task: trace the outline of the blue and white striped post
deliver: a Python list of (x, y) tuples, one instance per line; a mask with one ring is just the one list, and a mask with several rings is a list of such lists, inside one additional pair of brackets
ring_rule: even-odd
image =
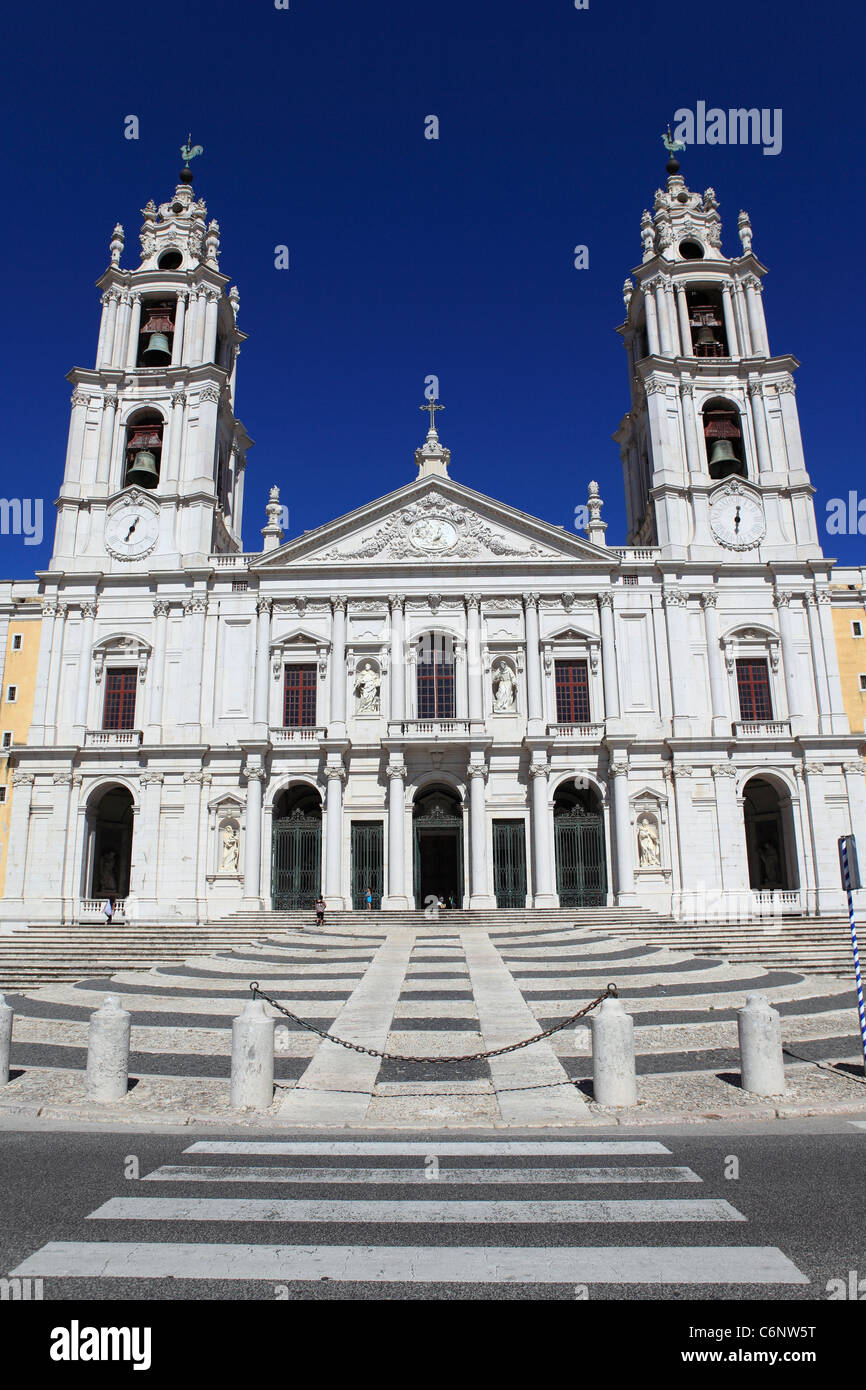
[(866, 1016), (854, 909), (853, 890), (861, 886), (855, 836), (840, 837), (838, 844), (843, 883), (848, 898), (849, 917), (854, 963), (861, 1040), (864, 1056), (864, 1074), (866, 1074)]

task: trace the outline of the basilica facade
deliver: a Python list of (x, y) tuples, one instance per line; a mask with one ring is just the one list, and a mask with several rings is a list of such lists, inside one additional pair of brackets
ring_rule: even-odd
[(832, 564), (822, 553), (799, 428), (791, 356), (771, 352), (749, 217), (739, 214), (737, 253), (724, 255), (716, 195), (689, 191), (675, 161), (641, 224), (642, 259), (624, 285), (629, 405), (617, 432), (627, 499), (627, 545), (608, 545), (598, 486), (589, 482), (587, 535), (579, 538), (453, 479), (434, 414), (406, 485), (296, 539), (284, 540), (278, 487), (271, 490), (260, 552), (241, 549), (247, 433), (235, 413), (239, 296), (219, 267), (219, 233), (185, 170), (170, 200), (144, 207), (138, 264), (125, 269), (123, 228), (112, 235), (94, 367), (72, 370), (71, 422), (52, 562), (38, 580), (39, 646), (28, 741), (9, 750), (12, 765), (3, 921), (19, 924), (95, 919), (111, 895), (129, 918), (151, 923), (206, 920), (243, 908), (309, 907), (321, 890), (330, 907), (420, 908), (433, 897), (466, 909), (643, 906), (697, 920), (720, 914), (819, 914), (842, 908), (836, 837), (866, 829), (863, 734), (851, 733), (844, 706), (830, 608)]

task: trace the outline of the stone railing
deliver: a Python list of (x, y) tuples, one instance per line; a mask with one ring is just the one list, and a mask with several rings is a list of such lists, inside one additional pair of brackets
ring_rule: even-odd
[(661, 551), (659, 547), (613, 547), (610, 552), (623, 560), (631, 561), (638, 560), (654, 560), (660, 555)]
[(138, 730), (87, 730), (85, 736), (85, 747), (99, 748), (138, 747), (142, 740), (142, 732)]
[(210, 564), (217, 569), (248, 569), (253, 560), (261, 558), (261, 554), (253, 553), (220, 553), (209, 556)]
[(791, 737), (791, 726), (789, 720), (770, 720), (768, 721), (741, 721), (733, 723), (733, 732), (735, 737)]
[[(78, 900), (75, 915), (75, 921), (92, 920), (106, 921), (103, 909), (108, 896), (106, 893), (102, 898), (83, 898)], [(115, 898), (113, 919), (125, 916), (125, 899)]]
[(547, 725), (548, 736), (561, 739), (601, 741), (604, 735), (604, 722), (590, 722), (572, 724), (560, 723)]
[(301, 726), (297, 727), (291, 727), (271, 728), (270, 733), (270, 740), (273, 745), (278, 745), (300, 743), (317, 743), (327, 737), (327, 728), (323, 726)]
[(470, 721), (466, 719), (408, 719), (388, 722), (388, 737), (433, 738), (463, 736), (470, 732)]

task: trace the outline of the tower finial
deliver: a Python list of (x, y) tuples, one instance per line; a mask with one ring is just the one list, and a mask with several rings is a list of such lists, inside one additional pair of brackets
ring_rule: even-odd
[(186, 144), (181, 147), (181, 155), (184, 160), (184, 167), (180, 172), (179, 178), (182, 183), (191, 184), (193, 180), (193, 176), (192, 172), (189, 168), (189, 161), (193, 158), (203, 153), (203, 147), (199, 145), (192, 146), (191, 133), (188, 136)]
[(676, 141), (673, 137), (670, 124), (668, 124), (666, 133), (661, 136), (664, 145), (669, 154), (669, 158), (665, 168), (670, 176), (678, 173), (680, 166), (678, 161), (675, 157), (675, 152), (686, 148), (684, 141)]
[(435, 398), (420, 407), (421, 411), (428, 411), (430, 415), (430, 421), (429, 432), (436, 435), (435, 422), (435, 412), (446, 408), (442, 405), (437, 403)]

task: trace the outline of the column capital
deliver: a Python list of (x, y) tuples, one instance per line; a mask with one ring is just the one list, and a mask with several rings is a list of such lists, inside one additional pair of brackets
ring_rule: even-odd
[(61, 786), (68, 786), (72, 784), (73, 777), (71, 772), (57, 772), (53, 774), (52, 781), (54, 785)]
[(791, 375), (787, 375), (776, 383), (776, 389), (779, 394), (789, 393), (796, 394), (796, 383)]
[(532, 763), (529, 769), (529, 775), (534, 779), (543, 779), (547, 781), (552, 767), (549, 763)]
[(598, 594), (598, 600), (599, 608), (603, 610), (605, 609), (612, 610), (614, 605), (614, 595), (608, 591), (604, 591)]
[(140, 774), (139, 779), (140, 785), (144, 786), (157, 785), (163, 785), (165, 778), (162, 772), (150, 770), (145, 770)]
[(35, 783), (35, 778), (34, 774), (22, 771), (16, 770), (12, 772), (11, 781), (13, 786), (31, 786)]
[(480, 611), (481, 597), (479, 593), (468, 593), (465, 597), (466, 606), (469, 611), (475, 610)]
[(337, 780), (341, 783), (345, 783), (347, 779), (347, 773), (344, 765), (328, 764), (324, 770), (325, 777), (328, 781)]
[(208, 595), (204, 594), (198, 594), (184, 599), (182, 603), (183, 612), (185, 616), (200, 613), (205, 615), (208, 611)]
[(662, 606), (666, 608), (671, 607), (686, 607), (688, 603), (688, 591), (680, 587), (671, 587), (662, 591)]
[(773, 603), (776, 608), (787, 608), (790, 604), (792, 600), (796, 597), (793, 591), (787, 590), (775, 590), (773, 597)]
[(262, 767), (255, 764), (245, 763), (242, 769), (242, 775), (250, 782), (258, 781), (263, 783), (266, 779), (266, 773)]
[(535, 592), (524, 594), (523, 599), (523, 605), (526, 610), (532, 608), (537, 610), (539, 605), (540, 597), (539, 593)]
[(180, 387), (171, 391), (170, 396), (172, 407), (176, 408), (185, 406), (187, 399), (185, 391)]
[(97, 601), (95, 599), (91, 601), (86, 601), (81, 603), (81, 613), (84, 618), (92, 618), (97, 615), (98, 607)]
[(866, 771), (866, 763), (861, 759), (850, 761), (843, 763), (843, 774), (855, 776), (863, 776)]
[(259, 596), (256, 601), (256, 611), (257, 615), (267, 614), (270, 615), (273, 607), (273, 599), (265, 596)]
[(694, 397), (694, 383), (690, 380), (684, 380), (679, 383), (679, 392), (681, 397)]
[(700, 597), (701, 606), (704, 610), (711, 608), (715, 609), (717, 606), (717, 600), (718, 596), (716, 590), (706, 590), (701, 592)]
[(757, 380), (753, 379), (748, 382), (748, 387), (747, 387), (750, 397), (754, 398), (763, 396), (763, 384), (759, 379)]
[(711, 769), (714, 779), (724, 778), (733, 779), (737, 777), (737, 769), (734, 764), (730, 762), (713, 764)]
[(73, 392), (70, 398), (70, 402), (73, 407), (82, 406), (88, 407), (90, 400), (90, 394), (77, 388)]
[(470, 780), (479, 778), (486, 782), (489, 775), (489, 769), (485, 763), (480, 763), (470, 762), (467, 768), (467, 775)]
[(804, 771), (808, 777), (813, 777), (822, 776), (825, 770), (823, 763), (816, 761), (808, 761), (803, 764)]
[(693, 766), (686, 764), (674, 764), (672, 768), (672, 772), (675, 779), (684, 778), (691, 778), (693, 775)]
[(342, 594), (331, 597), (332, 604), (334, 613), (340, 612), (345, 614), (347, 607), (347, 596)]
[(168, 616), (170, 611), (170, 602), (166, 599), (156, 599), (153, 603), (153, 616), (159, 618)]
[(183, 780), (186, 785), (206, 785), (210, 783), (212, 779), (212, 774), (204, 771), (191, 771), (184, 774)]
[(627, 777), (629, 772), (629, 766), (627, 762), (610, 762), (608, 772), (609, 777), (615, 779), (621, 777)]
[(398, 612), (402, 615), (404, 611), (405, 603), (405, 597), (402, 595), (390, 595), (388, 598), (389, 607), (392, 613)]

